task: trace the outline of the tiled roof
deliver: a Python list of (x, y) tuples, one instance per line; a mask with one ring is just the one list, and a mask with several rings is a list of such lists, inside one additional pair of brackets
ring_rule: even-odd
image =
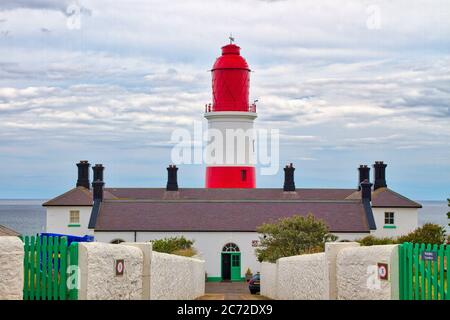
[(0, 225), (0, 236), (19, 236), (20, 234), (14, 230), (2, 225)]
[[(44, 203), (43, 202), (43, 206), (92, 206), (93, 198), (92, 191), (84, 187), (76, 187)], [(114, 198), (110, 193), (106, 191), (104, 196), (109, 199)]]
[[(105, 188), (104, 198), (108, 200), (116, 199), (121, 200), (198, 200), (202, 201), (219, 200), (234, 200), (241, 201), (264, 200), (325, 200), (329, 201), (338, 200), (352, 199), (356, 200), (361, 198), (360, 192), (355, 189), (327, 189), (297, 188), (296, 192), (285, 193), (281, 188), (230, 189), (183, 188), (176, 192), (168, 192), (163, 188)], [(421, 205), (387, 188), (380, 188), (372, 193), (372, 207), (403, 207), (420, 208)], [(45, 206), (92, 206), (92, 192), (84, 187), (77, 187), (43, 204)]]
[[(405, 208), (422, 208), (421, 204), (407, 198), (388, 188), (380, 188), (372, 192), (372, 208), (378, 207)], [(360, 191), (356, 191), (347, 197), (347, 199), (360, 199), (361, 195)]]
[(116, 200), (105, 200), (100, 207), (95, 227), (95, 231), (243, 231), (255, 231), (257, 226), (261, 224), (297, 214), (304, 216), (311, 212), (316, 218), (324, 220), (332, 232), (369, 232), (367, 220), (362, 202), (350, 200), (342, 201), (308, 201), (290, 200), (280, 201), (268, 200), (244, 201), (227, 200), (223, 201), (213, 200), (208, 201), (182, 200), (156, 201), (134, 200), (130, 201)]
[[(332, 232), (368, 232), (376, 226), (370, 226), (367, 218), (373, 218), (370, 206), (365, 209), (360, 192), (355, 189), (298, 189), (294, 192), (284, 192), (280, 189), (271, 188), (241, 189), (225, 189), (183, 188), (178, 191), (167, 191), (163, 188), (104, 188), (104, 201), (94, 208), (89, 227), (99, 231), (255, 231), (260, 224), (297, 214), (304, 215), (311, 213), (318, 218), (324, 220)], [(372, 207), (404, 207), (419, 208), (420, 204), (406, 198), (387, 188), (380, 188), (372, 193)], [(44, 206), (92, 206), (92, 191), (82, 187), (78, 187), (45, 203)]]

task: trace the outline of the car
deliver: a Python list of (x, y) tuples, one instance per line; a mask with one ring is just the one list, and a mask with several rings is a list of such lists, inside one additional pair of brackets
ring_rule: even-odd
[(251, 294), (255, 294), (260, 292), (260, 274), (258, 273), (252, 277), (248, 283), (249, 285), (249, 289)]

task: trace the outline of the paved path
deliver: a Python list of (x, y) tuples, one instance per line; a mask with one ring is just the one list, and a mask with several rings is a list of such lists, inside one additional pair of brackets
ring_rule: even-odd
[(250, 294), (247, 282), (206, 282), (205, 287), (205, 295), (197, 299), (200, 300), (268, 300), (268, 298), (258, 294), (254, 295)]

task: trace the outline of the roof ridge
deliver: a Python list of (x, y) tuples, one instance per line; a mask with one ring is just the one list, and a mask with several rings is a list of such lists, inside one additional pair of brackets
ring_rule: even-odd
[(191, 203), (243, 203), (241, 202), (250, 203), (311, 203), (361, 203), (361, 199), (340, 199), (336, 200), (332, 199), (326, 200), (322, 200), (318, 199), (316, 200), (282, 199), (213, 199), (209, 200), (195, 199), (104, 199), (103, 202), (116, 203), (184, 203), (182, 202)]

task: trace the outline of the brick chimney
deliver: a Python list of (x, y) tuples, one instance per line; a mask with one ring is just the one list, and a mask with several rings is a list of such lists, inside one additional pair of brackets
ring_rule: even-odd
[(96, 164), (93, 168), (92, 166), (93, 174), (93, 181), (97, 181), (98, 180), (103, 181), (103, 174), (104, 168), (102, 164)]
[(361, 197), (362, 201), (366, 200), (370, 202), (371, 201), (371, 197), (372, 189), (371, 191), (372, 184), (366, 179), (360, 183)]
[(294, 178), (294, 174), (295, 168), (294, 168), (292, 163), (290, 163), (288, 167), (288, 165), (285, 166), (284, 171), (285, 174), (284, 181), (283, 191), (287, 192), (296, 190), (295, 185)]
[(358, 188), (358, 190), (361, 190), (361, 183), (365, 180), (369, 181), (370, 183), (370, 167), (369, 167), (366, 165), (360, 165), (358, 169), (359, 173)]
[(374, 170), (374, 190), (376, 190), (383, 187), (387, 187), (386, 181), (385, 170), (388, 164), (384, 164), (383, 161), (376, 161), (374, 165), (373, 164)]
[(88, 189), (90, 189), (89, 173), (89, 169), (90, 165), (88, 161), (84, 160), (83, 160), (76, 164), (78, 168), (78, 177), (76, 185), (76, 187), (84, 187)]
[(166, 189), (168, 191), (178, 191), (177, 175), (178, 167), (177, 169), (176, 165), (169, 165), (169, 166), (167, 169), (168, 173), (168, 177)]

